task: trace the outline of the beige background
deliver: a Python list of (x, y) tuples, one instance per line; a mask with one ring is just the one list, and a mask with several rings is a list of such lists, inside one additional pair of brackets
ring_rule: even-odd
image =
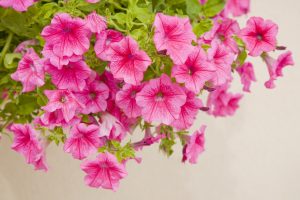
[[(300, 106), (300, 72), (299, 65), (285, 70), (285, 77), (277, 82), (277, 88), (271, 91), (264, 88), (263, 83), (268, 78), (266, 66), (258, 59), (255, 64), (258, 81), (254, 86), (252, 94), (246, 95), (236, 116), (232, 118), (216, 119), (200, 114), (194, 130), (203, 123), (208, 125), (206, 137), (207, 141), (206, 151), (195, 166), (180, 164), (181, 155), (180, 148), (176, 149), (174, 156), (168, 159), (159, 153), (156, 146), (147, 149), (142, 153), (143, 161), (141, 165), (131, 162), (128, 166), (129, 176), (122, 182), (119, 191), (115, 193), (110, 191), (91, 189), (83, 184), (83, 175), (79, 167), (80, 162), (73, 160), (70, 156), (63, 153), (62, 148), (51, 145), (48, 150), (48, 160), (51, 170), (46, 174), (33, 171), (31, 166), (25, 164), (22, 157), (10, 150), (10, 141), (4, 137), (0, 144), (0, 200), (94, 200), (98, 199), (121, 200), (127, 199), (136, 200), (170, 199), (177, 200), (185, 199), (192, 200), (252, 200), (256, 199), (271, 200), (300, 200), (300, 122), (299, 118)], [(252, 10), (251, 15), (256, 15), (271, 19), (278, 23), (280, 28), (279, 38), (280, 44), (288, 46), (294, 53), (295, 61), (299, 64), (300, 42), (300, 2), (296, 0), (252, 0)], [(237, 91), (241, 90), (241, 85), (235, 84)]]

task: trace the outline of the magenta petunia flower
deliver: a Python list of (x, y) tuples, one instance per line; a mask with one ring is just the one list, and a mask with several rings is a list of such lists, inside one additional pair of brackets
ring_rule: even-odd
[(208, 58), (211, 63), (216, 67), (216, 70), (212, 80), (213, 80), (214, 86), (219, 86), (224, 84), (232, 80), (231, 70), (231, 66), (233, 62), (234, 58), (234, 54), (228, 51), (226, 47), (218, 42), (219, 41), (213, 41), (209, 50), (208, 48)]
[(135, 118), (141, 116), (141, 110), (140, 106), (137, 105), (136, 100), (136, 94), (141, 91), (141, 90), (143, 87), (143, 85), (134, 86), (129, 84), (125, 84), (122, 89), (116, 95), (116, 103), (124, 112), (129, 118)]
[(199, 3), (202, 5), (206, 3), (208, 1), (206, 0), (199, 0)]
[(263, 18), (257, 17), (251, 17), (247, 22), (247, 26), (243, 29), (241, 31), (239, 35), (245, 43), (247, 48), (249, 51), (249, 55), (254, 56), (260, 56), (263, 52), (267, 52), (275, 50), (276, 46), (276, 38), (278, 31), (278, 25), (269, 20), (264, 20)]
[(203, 49), (199, 48), (195, 48), (191, 54), (189, 56), (183, 65), (177, 65), (173, 66), (172, 71), (172, 76), (175, 77), (176, 81), (179, 83), (185, 83), (185, 87), (189, 90), (195, 92), (193, 93), (198, 94), (203, 87), (206, 81), (207, 81), (211, 80), (216, 70), (215, 66), (211, 64), (211, 63), (207, 61), (207, 56)]
[(81, 112), (84, 114), (97, 113), (103, 111), (105, 111), (107, 106), (107, 101), (106, 101), (109, 96), (109, 88), (104, 83), (99, 81), (100, 80), (95, 80), (87, 84), (86, 87), (82, 90), (84, 91), (76, 92), (74, 93), (79, 102), (86, 106)]
[(181, 108), (180, 114), (178, 119), (174, 120), (171, 125), (172, 126), (178, 130), (183, 130), (187, 129), (191, 127), (193, 123), (196, 118), (198, 112), (203, 105), (202, 101), (198, 98), (196, 96), (193, 92), (186, 90), (185, 92), (187, 97), (186, 100), (186, 102)]
[(204, 137), (206, 126), (203, 125), (199, 130), (193, 133), (194, 134), (190, 136), (188, 141), (183, 150), (183, 157), (182, 161), (184, 162), (187, 160), (192, 164), (196, 164), (199, 156), (205, 149), (204, 150), (205, 141), (205, 137)]
[(38, 41), (35, 39), (30, 39), (32, 40), (27, 40), (22, 42), (19, 44), (18, 45), (14, 50), (15, 53), (20, 53), (24, 55), (26, 53), (31, 51), (33, 49), (29, 47), (32, 46), (34, 46), (38, 44)]
[(35, 0), (0, 0), (0, 6), (6, 8), (11, 7), (15, 10), (20, 12), (27, 11), (28, 7), (32, 6), (34, 4)]
[(251, 83), (256, 81), (256, 79), (252, 63), (248, 62), (246, 62), (241, 66), (236, 69), (236, 70), (239, 74), (241, 78), (241, 82), (243, 85), (243, 91), (248, 92), (250, 92), (250, 89)]
[(83, 55), (89, 48), (90, 43), (89, 38), (91, 34), (87, 26), (85, 21), (79, 18), (72, 18), (69, 14), (65, 13), (56, 14), (52, 20), (50, 25), (45, 27), (41, 33), (42, 37), (46, 40), (46, 43), (53, 45), (53, 50), (56, 55), (66, 56), (71, 57), (73, 54), (78, 55)]
[(179, 118), (180, 110), (181, 112), (181, 107), (185, 104), (186, 100), (186, 95), (182, 88), (179, 85), (172, 83), (170, 78), (167, 75), (163, 74), (160, 78), (153, 79), (148, 82), (141, 91), (137, 94), (136, 99), (137, 103), (142, 109), (142, 115), (144, 119), (148, 122), (154, 122), (163, 123), (169, 125), (175, 120)]
[(85, 19), (87, 23), (87, 27), (89, 28), (92, 33), (98, 33), (98, 34), (107, 29), (106, 21), (105, 18), (97, 14), (96, 11), (93, 11), (93, 12), (88, 15), (87, 15), (86, 19)]
[(117, 43), (113, 43), (107, 54), (108, 58), (110, 61), (109, 65), (112, 75), (113, 73), (114, 78), (123, 80), (127, 83), (134, 85), (139, 84), (143, 79), (143, 74), (151, 63), (151, 59), (144, 51), (140, 50), (136, 41), (129, 37), (125, 37), (124, 39)]
[(272, 57), (267, 54), (263, 56), (263, 58), (267, 65), (269, 74), (270, 77), (268, 81), (265, 82), (265, 87), (269, 89), (271, 89), (275, 88), (275, 86), (274, 81), (279, 77), (283, 76), (282, 71), (283, 68), (287, 66), (291, 66), (295, 64), (294, 63), (292, 56), (292, 54), (289, 50), (288, 52), (284, 53), (279, 56), (277, 60), (272, 58)]
[(103, 30), (99, 35), (98, 33), (96, 38), (97, 38), (94, 48), (96, 54), (98, 58), (105, 61), (109, 61), (108, 57), (107, 56), (108, 51), (113, 43), (119, 42), (125, 37), (120, 32), (113, 30)]
[(40, 86), (44, 85), (44, 71), (43, 62), (35, 52), (33, 49), (30, 49), (23, 57), (19, 63), (18, 66), (17, 71), (12, 74), (11, 73), (11, 78), (16, 81), (20, 81), (22, 83), (23, 87), (22, 93), (23, 92), (27, 92), (35, 90), (36, 86), (40, 87)]
[(218, 87), (214, 91), (209, 94), (207, 102), (207, 106), (209, 109), (208, 114), (211, 114), (217, 117), (233, 116), (238, 108), (239, 108), (239, 102), (243, 96), (242, 94), (233, 94), (228, 92), (229, 86), (228, 84), (225, 84)]
[(82, 60), (82, 56), (80, 55), (76, 55), (74, 54), (70, 56), (63, 56), (60, 54), (56, 54), (53, 50), (53, 44), (50, 44), (46, 43), (41, 53), (42, 53), (45, 58), (49, 59), (49, 60), (51, 64), (59, 69), (62, 69), (63, 66), (69, 64), (69, 62), (76, 62)]
[(59, 110), (62, 112), (63, 117), (67, 123), (71, 121), (74, 117), (76, 113), (77, 112), (85, 107), (85, 106), (80, 103), (79, 102), (76, 98), (73, 93), (68, 90), (45, 90), (44, 92), (47, 97), (48, 97), (49, 101), (46, 106), (43, 106), (42, 109), (48, 112), (53, 112)]
[(94, 4), (95, 3), (97, 3), (101, 1), (99, 0), (86, 0), (86, 2)]
[(100, 121), (100, 134), (101, 136), (105, 136), (110, 139), (114, 139), (120, 141), (124, 138), (126, 134), (126, 130), (122, 123), (114, 116), (108, 113), (103, 113), (100, 118), (99, 123)]
[(46, 70), (51, 76), (52, 83), (59, 89), (68, 89), (72, 91), (81, 91), (85, 88), (86, 84), (86, 80), (88, 79), (91, 74), (91, 70), (84, 61), (79, 61), (77, 62), (70, 62), (66, 65), (65, 65), (60, 69), (59, 69), (48, 62), (45, 63), (46, 67)]
[(189, 18), (181, 18), (174, 16), (168, 16), (161, 13), (157, 13), (155, 18), (154, 25), (155, 29), (154, 40), (156, 48), (159, 52), (166, 51), (171, 58), (175, 64), (183, 64), (186, 60), (189, 54), (193, 51), (193, 47), (191, 44), (193, 40), (197, 40), (192, 30), (192, 27), (190, 23)]
[(237, 17), (248, 13), (250, 9), (250, 0), (227, 0), (226, 3), (224, 10), (222, 14), (226, 16), (229, 16), (227, 15), (231, 14), (235, 17)]
[(119, 183), (121, 179), (125, 178), (127, 176), (127, 172), (124, 165), (118, 162), (115, 156), (109, 153), (100, 153), (95, 160), (91, 161), (87, 160), (82, 163), (81, 165), (81, 169), (87, 174), (85, 177), (85, 182), (88, 186), (92, 187), (97, 188), (111, 189), (115, 191), (119, 187)]
[(204, 34), (204, 39), (207, 41), (211, 41), (215, 39), (217, 40), (225, 46), (231, 51), (234, 53), (238, 53), (239, 49), (237, 44), (233, 37), (233, 36), (238, 34), (240, 32), (240, 28), (239, 25), (236, 20), (234, 20), (227, 18), (221, 18), (217, 17), (219, 18), (214, 19), (214, 25), (212, 29), (208, 32)]
[(72, 127), (72, 128), (68, 137), (65, 142), (64, 147), (64, 151), (72, 154), (73, 158), (81, 160), (85, 158), (91, 154), (96, 152), (99, 147), (100, 147), (99, 128), (97, 125), (88, 125), (81, 123)]

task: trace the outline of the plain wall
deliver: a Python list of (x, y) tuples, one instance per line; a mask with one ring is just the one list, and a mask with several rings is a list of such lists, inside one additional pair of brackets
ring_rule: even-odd
[[(10, 150), (11, 143), (4, 135), (0, 145), (0, 200), (97, 200), (101, 199), (116, 200), (132, 199), (149, 200), (157, 199), (190, 200), (252, 200), (256, 199), (271, 200), (300, 200), (300, 116), (300, 70), (298, 65), (284, 70), (285, 77), (276, 82), (277, 86), (276, 90), (266, 90), (263, 85), (268, 78), (267, 67), (258, 57), (254, 62), (258, 81), (253, 85), (251, 94), (246, 94), (235, 117), (215, 119), (200, 113), (192, 131), (204, 123), (208, 126), (206, 136), (206, 152), (201, 156), (197, 165), (182, 164), (180, 144), (178, 144), (174, 155), (168, 159), (158, 151), (158, 145), (153, 145), (137, 155), (143, 156), (143, 161), (140, 165), (130, 161), (127, 167), (129, 174), (127, 178), (121, 182), (120, 189), (116, 192), (90, 188), (84, 185), (83, 179), (84, 175), (79, 166), (80, 162), (72, 159), (70, 155), (64, 153), (61, 146), (57, 147), (53, 144), (46, 150), (50, 169), (48, 173), (38, 172), (33, 171), (32, 166), (27, 165), (21, 156)], [(285, 45), (293, 52), (296, 65), (300, 60), (300, 0), (252, 0), (251, 12), (249, 16), (260, 16), (273, 20), (279, 24), (280, 30), (278, 39), (280, 45)], [(241, 91), (240, 81), (235, 81), (234, 87), (237, 91)], [(246, 17), (242, 17), (241, 22), (244, 27)]]

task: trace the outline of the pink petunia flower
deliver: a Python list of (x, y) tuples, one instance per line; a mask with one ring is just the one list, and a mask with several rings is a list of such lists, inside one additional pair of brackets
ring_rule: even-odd
[(103, 111), (105, 111), (107, 106), (107, 101), (106, 101), (109, 96), (109, 89), (104, 83), (97, 80), (87, 83), (86, 87), (82, 90), (84, 91), (76, 92), (74, 93), (77, 98), (79, 102), (86, 106), (81, 112), (84, 114), (97, 113)]
[(105, 18), (97, 14), (96, 11), (94, 11), (88, 15), (87, 16), (86, 18), (87, 26), (93, 34), (94, 33), (100, 33), (106, 29), (107, 29), (106, 21)]
[(225, 46), (231, 51), (234, 53), (238, 53), (239, 51), (238, 46), (233, 37), (233, 36), (238, 34), (240, 32), (240, 28), (239, 25), (236, 20), (234, 20), (227, 18), (221, 18), (217, 17), (219, 18), (214, 19), (214, 25), (212, 29), (203, 36), (206, 41), (211, 41), (215, 39), (217, 40)]
[(102, 153), (97, 156), (96, 160), (91, 161), (87, 160), (82, 163), (81, 165), (81, 169), (87, 174), (85, 177), (85, 182), (88, 186), (92, 187), (97, 188), (111, 189), (115, 191), (118, 189), (120, 180), (126, 177), (127, 176), (127, 172), (124, 165), (118, 162), (115, 156), (109, 153)]
[(231, 14), (235, 17), (237, 17), (246, 14), (250, 11), (250, 0), (227, 0), (226, 3), (225, 7), (223, 11), (222, 15), (229, 16), (227, 15)]
[(243, 91), (247, 92), (251, 92), (250, 91), (251, 82), (255, 82), (256, 80), (252, 63), (248, 62), (246, 62), (241, 66), (236, 69), (236, 70), (239, 74), (241, 78), (241, 82), (243, 85)]
[(62, 115), (64, 119), (67, 123), (71, 121), (74, 117), (76, 113), (77, 112), (85, 107), (85, 106), (78, 102), (76, 98), (73, 93), (68, 90), (45, 90), (44, 92), (47, 97), (48, 97), (49, 101), (46, 106), (43, 106), (42, 109), (48, 112), (53, 112), (59, 110), (62, 112)]
[(135, 118), (141, 116), (141, 108), (137, 105), (136, 100), (136, 94), (141, 91), (141, 90), (143, 87), (143, 85), (134, 86), (129, 84), (125, 84), (122, 89), (116, 95), (116, 103), (124, 112), (129, 118)]
[(79, 18), (72, 18), (69, 14), (65, 13), (56, 14), (52, 20), (50, 25), (44, 28), (41, 34), (48, 44), (53, 44), (53, 50), (56, 55), (66, 56), (71, 57), (73, 54), (78, 55), (83, 55), (89, 49), (90, 43), (89, 38), (91, 34), (87, 26), (85, 21)]
[(107, 56), (108, 51), (113, 43), (116, 43), (121, 41), (124, 37), (120, 32), (113, 30), (105, 30), (98, 34), (97, 33), (97, 37), (96, 42), (94, 48), (96, 54), (98, 58), (105, 61), (109, 61), (108, 57)]
[(270, 77), (268, 81), (265, 82), (265, 87), (269, 89), (271, 89), (275, 88), (275, 86), (274, 81), (279, 77), (283, 76), (282, 71), (283, 68), (287, 66), (291, 66), (295, 64), (294, 63), (292, 56), (292, 54), (289, 50), (288, 52), (284, 53), (279, 56), (277, 60), (273, 59), (272, 57), (267, 54), (263, 56), (263, 58), (267, 65), (269, 74)]
[(80, 55), (76, 55), (74, 54), (70, 56), (62, 56), (59, 52), (58, 54), (53, 51), (53, 44), (50, 44), (46, 43), (41, 53), (42, 53), (45, 58), (49, 59), (49, 60), (51, 64), (59, 69), (62, 69), (63, 66), (69, 64), (69, 62), (76, 62), (82, 60), (82, 56)]
[(137, 94), (136, 99), (137, 104), (142, 108), (142, 115), (144, 119), (148, 122), (154, 122), (163, 123), (169, 125), (175, 120), (179, 118), (181, 107), (185, 104), (186, 100), (186, 95), (182, 88), (178, 85), (172, 83), (170, 78), (167, 75), (163, 74), (160, 78), (153, 79), (148, 82), (141, 91)]
[(199, 0), (199, 3), (202, 5), (206, 3), (208, 1), (206, 0)]
[(185, 83), (185, 87), (196, 94), (198, 94), (203, 87), (206, 81), (207, 81), (211, 80), (216, 70), (215, 66), (211, 64), (207, 61), (207, 56), (203, 49), (199, 48), (195, 48), (191, 54), (189, 56), (183, 65), (177, 65), (173, 66), (172, 71), (172, 76), (175, 77), (175, 78), (178, 83)]
[(113, 43), (107, 54), (110, 61), (109, 65), (112, 75), (113, 73), (114, 78), (123, 80), (127, 83), (134, 85), (139, 84), (143, 79), (143, 74), (151, 63), (151, 59), (144, 51), (140, 50), (136, 41), (129, 37), (126, 37), (118, 43)]
[(81, 123), (72, 127), (72, 128), (68, 137), (65, 142), (64, 147), (64, 151), (72, 154), (73, 158), (81, 160), (85, 158), (91, 154), (96, 152), (99, 147), (100, 147), (99, 128), (97, 125), (88, 125)]
[(239, 102), (243, 96), (242, 94), (233, 94), (228, 92), (229, 86), (228, 84), (225, 84), (218, 87), (214, 91), (209, 94), (207, 102), (207, 106), (209, 109), (208, 114), (211, 114), (217, 117), (233, 116), (238, 108), (239, 108)]
[(187, 97), (186, 100), (186, 102), (181, 108), (180, 114), (178, 119), (174, 120), (171, 125), (172, 126), (178, 130), (183, 130), (187, 129), (191, 127), (193, 123), (196, 118), (198, 112), (201, 107), (203, 107), (202, 101), (196, 97), (196, 95), (192, 92), (186, 90), (185, 92)]
[(6, 8), (11, 7), (15, 10), (21, 12), (27, 11), (28, 7), (32, 6), (34, 4), (35, 0), (0, 0), (0, 6)]
[(259, 56), (264, 52), (268, 52), (276, 49), (276, 38), (278, 31), (278, 25), (269, 20), (264, 20), (263, 18), (257, 17), (251, 17), (247, 22), (247, 26), (243, 29), (241, 30), (240, 35), (241, 39), (245, 42), (246, 46), (249, 51), (249, 55), (254, 56)]
[(122, 123), (114, 116), (108, 113), (103, 113), (105, 114), (102, 114), (99, 121), (100, 123), (100, 133), (101, 137), (105, 136), (106, 137), (109, 139), (112, 139), (120, 141), (124, 138), (126, 134), (126, 130)]
[(208, 48), (208, 59), (216, 68), (216, 70), (213, 79), (214, 86), (219, 86), (224, 84), (232, 80), (231, 70), (231, 66), (233, 62), (234, 58), (234, 54), (228, 51), (226, 47), (218, 42), (219, 41), (213, 41), (209, 50)]
[(44, 73), (43, 62), (35, 52), (33, 49), (30, 49), (23, 57), (19, 63), (18, 66), (17, 71), (12, 74), (11, 73), (11, 78), (16, 81), (20, 81), (22, 83), (23, 87), (22, 93), (23, 92), (27, 92), (35, 90), (36, 86), (40, 87), (40, 86), (44, 85)]
[(27, 40), (20, 43), (14, 50), (15, 53), (20, 53), (24, 55), (26, 53), (33, 50), (33, 49), (29, 47), (32, 46), (39, 44), (37, 43), (39, 42), (35, 39), (30, 39), (32, 40)]
[(94, 4), (95, 3), (97, 3), (101, 1), (99, 0), (86, 0), (86, 2)]
[(154, 25), (155, 29), (154, 40), (156, 48), (159, 52), (166, 51), (171, 58), (175, 64), (183, 64), (186, 60), (189, 54), (193, 51), (193, 47), (191, 44), (193, 40), (197, 40), (192, 30), (192, 27), (190, 23), (189, 18), (181, 18), (174, 16), (168, 16), (161, 13), (157, 13), (155, 18)]
[(203, 153), (204, 149), (205, 141), (205, 137), (204, 137), (206, 126), (203, 125), (199, 130), (195, 132), (189, 137), (188, 142), (184, 147), (183, 152), (183, 157), (182, 161), (184, 162), (187, 160), (192, 164), (196, 164), (198, 159), (199, 155)]
[(91, 70), (84, 61), (79, 61), (77, 62), (69, 62), (68, 65), (64, 65), (61, 69), (59, 69), (48, 62), (45, 63), (46, 67), (46, 70), (51, 76), (52, 83), (59, 89), (68, 89), (72, 91), (81, 91), (85, 88), (86, 84), (86, 80), (88, 79), (91, 74)]

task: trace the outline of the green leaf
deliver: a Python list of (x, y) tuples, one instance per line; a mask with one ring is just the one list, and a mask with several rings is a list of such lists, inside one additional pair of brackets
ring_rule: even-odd
[(222, 11), (225, 5), (225, 0), (208, 0), (206, 4), (203, 7), (203, 12), (206, 17), (213, 17), (215, 16)]
[(114, 18), (119, 24), (124, 25), (126, 24), (127, 15), (123, 13), (117, 13), (113, 16), (113, 20)]
[(199, 16), (199, 15), (201, 12), (201, 6), (198, 0), (186, 0), (186, 9), (187, 13), (191, 18), (195, 18), (195, 17)]
[(17, 114), (24, 115), (28, 115), (32, 114), (33, 111), (39, 107), (37, 103), (36, 97), (25, 94), (23, 94), (19, 96), (18, 110), (16, 112)]
[(176, 143), (174, 139), (165, 138), (163, 139), (162, 139), (159, 147), (161, 151), (163, 151), (168, 157), (172, 155), (173, 153), (173, 147)]
[(212, 29), (213, 24), (211, 19), (205, 18), (206, 19), (201, 19), (198, 23), (194, 23), (193, 26), (193, 32), (197, 35), (195, 36), (200, 37), (203, 33), (207, 32)]
[(17, 61), (22, 58), (22, 55), (19, 53), (7, 53), (5, 56), (4, 60), (4, 64), (5, 68), (9, 69), (16, 68), (18, 64), (18, 62)]

